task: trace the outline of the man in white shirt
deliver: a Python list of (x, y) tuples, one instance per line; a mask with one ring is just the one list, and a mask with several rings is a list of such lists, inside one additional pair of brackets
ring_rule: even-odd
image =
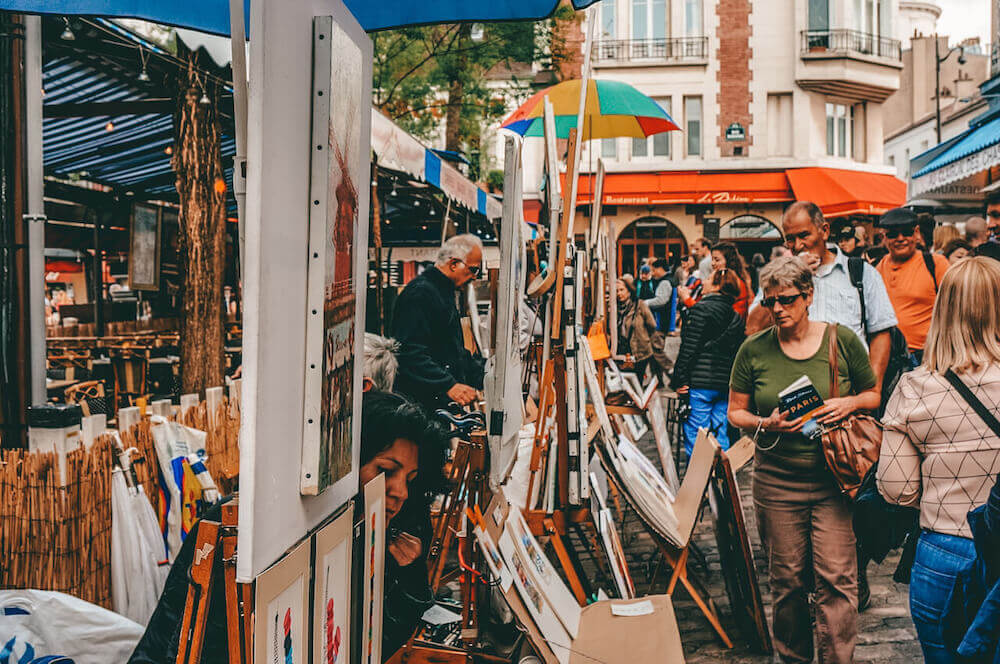
[(703, 284), (708, 282), (709, 278), (712, 274), (710, 245), (705, 238), (698, 238), (691, 243), (691, 253), (696, 259), (698, 267), (698, 275)]

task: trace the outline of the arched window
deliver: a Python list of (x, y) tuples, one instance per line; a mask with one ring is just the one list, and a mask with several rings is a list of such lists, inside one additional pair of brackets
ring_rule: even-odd
[(637, 275), (639, 266), (645, 258), (666, 258), (670, 264), (679, 264), (680, 258), (687, 253), (687, 243), (681, 231), (672, 223), (662, 217), (646, 217), (637, 220), (625, 228), (619, 236), (617, 242), (618, 274), (628, 274)]
[(778, 227), (768, 219), (755, 215), (740, 215), (724, 223), (720, 229), (720, 239), (725, 240), (774, 240), (779, 243), (783, 237)]

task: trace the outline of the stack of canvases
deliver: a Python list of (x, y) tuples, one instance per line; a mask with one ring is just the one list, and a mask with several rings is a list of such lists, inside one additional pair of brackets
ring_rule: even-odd
[(112, 606), (111, 575), (111, 476), (114, 454), (111, 440), (105, 439), (97, 442), (88, 449), (81, 447), (66, 454), (66, 484), (62, 484), (56, 454), (8, 450), (0, 454), (0, 588), (30, 588), (61, 591), (108, 608)]

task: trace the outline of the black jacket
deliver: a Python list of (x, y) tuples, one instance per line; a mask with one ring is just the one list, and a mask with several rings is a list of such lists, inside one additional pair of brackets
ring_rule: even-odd
[(712, 293), (705, 296), (690, 309), (681, 331), (681, 345), (669, 386), (675, 389), (686, 385), (693, 389), (704, 389), (728, 391), (730, 374), (736, 353), (745, 336), (745, 325), (743, 320), (733, 309), (733, 297), (719, 293)]
[(406, 286), (396, 301), (392, 324), (392, 336), (400, 343), (399, 368), (394, 389), (431, 409), (446, 406), (449, 400), (446, 393), (455, 383), (463, 383), (482, 390), (484, 373), (482, 360), (474, 357), (465, 349), (459, 314), (455, 301), (456, 289), (452, 282), (435, 267), (430, 267)]

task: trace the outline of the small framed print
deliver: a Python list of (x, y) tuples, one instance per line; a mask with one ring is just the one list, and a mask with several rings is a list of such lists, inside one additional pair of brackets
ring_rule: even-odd
[(129, 269), (129, 286), (131, 290), (159, 290), (160, 264), (160, 231), (161, 221), (160, 208), (156, 206), (136, 203), (133, 208), (130, 238)]
[(299, 545), (290, 553), (270, 567), (257, 578), (255, 598), (254, 645), (254, 662), (281, 662), (285, 664), (305, 664), (308, 660), (309, 610), (309, 583), (311, 568), (311, 555), (310, 544), (308, 540)]

